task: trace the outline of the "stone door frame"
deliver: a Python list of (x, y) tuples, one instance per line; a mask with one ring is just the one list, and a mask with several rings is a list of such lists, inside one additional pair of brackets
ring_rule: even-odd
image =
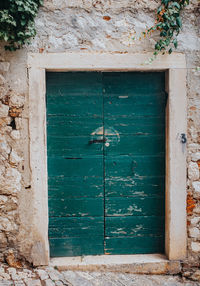
[(186, 218), (186, 144), (182, 143), (182, 134), (187, 134), (187, 108), (186, 85), (186, 68), (185, 55), (178, 53), (174, 53), (171, 55), (162, 55), (157, 57), (152, 64), (148, 64), (148, 59), (153, 55), (150, 53), (125, 53), (70, 52), (66, 53), (51, 53), (47, 54), (29, 53), (28, 58), (29, 80), (29, 122), (31, 185), (31, 189), (33, 193), (33, 198), (32, 205), (34, 210), (32, 227), (34, 235), (34, 244), (32, 250), (33, 265), (48, 265), (50, 260), (49, 253), (48, 230), (48, 198), (46, 132), (46, 71), (51, 71), (55, 72), (62, 71), (146, 71), (165, 71), (166, 75), (166, 90), (168, 93), (168, 101), (166, 109), (166, 192), (165, 204), (166, 208), (165, 215), (165, 251), (166, 259), (171, 260), (181, 260), (186, 257), (187, 241)]

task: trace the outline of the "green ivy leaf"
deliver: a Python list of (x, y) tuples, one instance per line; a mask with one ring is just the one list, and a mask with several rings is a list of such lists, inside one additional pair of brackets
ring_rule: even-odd
[(170, 55), (172, 52), (172, 48), (170, 48), (168, 52)]
[(157, 13), (158, 15), (161, 11), (162, 10), (162, 6), (161, 6), (157, 9)]
[(178, 44), (177, 39), (174, 39), (173, 42), (175, 48), (177, 48)]
[(36, 17), (39, 7), (43, 4), (43, 0), (0, 0), (0, 9), (1, 7), (0, 14), (0, 40), (4, 40), (8, 43), (5, 47), (6, 50), (13, 51), (20, 48), (26, 43), (27, 43), (29, 39), (35, 35), (34, 18)]
[(181, 29), (182, 25), (182, 22), (180, 17), (177, 17), (176, 20), (176, 22), (179, 28), (180, 27)]
[(174, 2), (169, 6), (173, 7), (177, 7), (175, 8), (180, 9), (181, 8), (178, 2)]
[(167, 36), (167, 32), (163, 30), (162, 32), (161, 30), (160, 36), (163, 37)]

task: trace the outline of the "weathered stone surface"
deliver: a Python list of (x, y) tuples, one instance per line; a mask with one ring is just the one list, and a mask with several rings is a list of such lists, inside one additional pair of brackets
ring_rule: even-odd
[(10, 63), (8, 62), (0, 62), (0, 71), (3, 72), (8, 72), (10, 67)]
[(197, 225), (200, 221), (200, 217), (198, 216), (191, 219), (191, 225)]
[(0, 74), (0, 85), (4, 85), (6, 81), (2, 74)]
[[(1, 248), (4, 247), (8, 246), (7, 245), (7, 240), (6, 236), (4, 232), (0, 232), (0, 236)], [(0, 277), (1, 275), (1, 269), (0, 271)]]
[(197, 163), (191, 162), (190, 163), (188, 169), (188, 175), (189, 179), (193, 181), (194, 180), (198, 180), (199, 178), (199, 168)]
[(16, 286), (25, 286), (25, 283), (22, 281), (15, 281), (14, 284)]
[(16, 107), (19, 108), (23, 106), (24, 104), (25, 99), (24, 95), (20, 95), (13, 93), (15, 94), (11, 94), (10, 97), (9, 105), (12, 107)]
[(11, 152), (9, 160), (12, 165), (16, 165), (23, 160), (22, 159), (20, 156), (19, 157), (16, 151), (12, 150), (12, 152)]
[(26, 282), (27, 286), (41, 286), (41, 281), (38, 279), (34, 280), (36, 279), (33, 280), (32, 278), (31, 280), (29, 280)]
[[(11, 268), (6, 266), (7, 273), (5, 272), (4, 263), (2, 268), (0, 268), (0, 285), (2, 285), (1, 281), (5, 281), (9, 283), (11, 280), (15, 285), (22, 286), (42, 286), (40, 285), (49, 286), (87, 286), (120, 286), (124, 285), (129, 286), (138, 286), (142, 285), (153, 286), (164, 286), (179, 286), (183, 285), (188, 286), (195, 286), (200, 285), (187, 279), (183, 279), (179, 276), (161, 275), (143, 275), (122, 273), (104, 272), (68, 271), (60, 272), (54, 269), (50, 271), (55, 273), (57, 276), (64, 277), (60, 280), (53, 281), (55, 280), (49, 278), (42, 281), (35, 277), (35, 273), (38, 274), (39, 272), (43, 275), (49, 271), (48, 267), (43, 267), (43, 269), (30, 269), (24, 268), (23, 270), (19, 269)], [(198, 268), (196, 271), (184, 271), (184, 277), (190, 277), (194, 274), (194, 280), (198, 280), (199, 272)], [(27, 274), (29, 277), (28, 279)]]
[(199, 196), (200, 198), (200, 181), (196, 181), (192, 183), (192, 184), (194, 191), (194, 197), (198, 198)]
[(191, 156), (193, 161), (197, 161), (200, 160), (200, 152), (195, 152), (197, 153), (192, 154), (192, 156)]
[(191, 276), (190, 278), (193, 280), (198, 281), (200, 281), (200, 270), (196, 270)]
[(53, 286), (56, 284), (50, 279), (48, 279), (44, 281), (45, 286)]
[(63, 278), (59, 271), (58, 271), (54, 269), (49, 271), (48, 272), (49, 276), (51, 280), (55, 280), (53, 281), (59, 280)]
[(21, 139), (20, 138), (20, 134), (19, 130), (13, 130), (10, 134), (12, 139), (17, 140)]
[(2, 204), (3, 205), (8, 201), (8, 197), (4, 195), (0, 195), (0, 208)]
[(37, 269), (36, 272), (40, 278), (41, 280), (45, 280), (49, 278), (49, 276), (47, 272), (45, 270), (41, 269)]
[(191, 244), (191, 248), (193, 252), (197, 253), (200, 252), (200, 243), (198, 242), (192, 242)]
[(191, 228), (189, 229), (189, 233), (190, 237), (196, 238), (200, 238), (200, 230), (196, 227)]
[(0, 117), (4, 117), (8, 116), (9, 106), (8, 106), (4, 104), (0, 103)]
[(0, 139), (0, 151), (1, 155), (5, 158), (9, 158), (8, 157), (9, 152), (10, 154), (11, 148), (8, 144), (6, 139), (5, 136), (1, 136)]
[(64, 284), (60, 281), (55, 281), (55, 285), (58, 286), (64, 286)]
[(1, 99), (6, 95), (7, 89), (6, 90), (5, 86), (0, 86), (0, 99)]
[(4, 217), (0, 217), (0, 230), (3, 231), (13, 231), (17, 230), (17, 225), (13, 222), (9, 221), (8, 218)]
[(17, 169), (9, 167), (10, 168), (7, 168), (5, 175), (5, 177), (0, 180), (0, 193), (3, 194), (15, 194), (20, 191), (21, 185), (21, 175), (19, 171)]

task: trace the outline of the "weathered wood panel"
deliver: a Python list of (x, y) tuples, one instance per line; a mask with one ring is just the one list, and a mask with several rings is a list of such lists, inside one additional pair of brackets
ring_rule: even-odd
[(160, 216), (145, 216), (141, 215), (143, 216), (134, 216), (107, 217), (105, 218), (106, 224), (106, 234), (105, 232), (106, 237), (137, 236), (152, 235), (150, 236), (159, 235), (163, 235), (165, 222), (164, 217)]
[(153, 216), (151, 215), (163, 216), (165, 207), (164, 204), (163, 197), (146, 197), (140, 196), (142, 197), (113, 197), (105, 198), (105, 215), (108, 216), (142, 216), (140, 215), (147, 216)]
[(81, 216), (94, 216), (92, 217), (98, 216), (102, 216), (104, 211), (104, 206), (103, 199), (101, 198), (76, 198), (64, 199), (60, 198), (54, 199), (51, 198), (49, 202), (49, 215), (53, 217), (66, 216), (78, 217)]
[(72, 256), (90, 254), (103, 254), (104, 228), (104, 208), (103, 185), (103, 148), (102, 144), (91, 144), (90, 142), (93, 138), (92, 132), (103, 125), (103, 106), (101, 73), (47, 73), (47, 128), (48, 140), (47, 149), (48, 153), (49, 197), (49, 232), (51, 256)]
[[(57, 137), (64, 136), (80, 136), (78, 137), (84, 136), (89, 137), (92, 132), (99, 127), (103, 125), (102, 118), (94, 116), (92, 117), (73, 117), (73, 120), (71, 117), (65, 116), (51, 116), (47, 118), (47, 122), (48, 126), (47, 131), (50, 136), (59, 136)], [(60, 126), (60, 128), (57, 127)]]
[(133, 178), (141, 178), (141, 180), (144, 176), (147, 177), (164, 176), (165, 172), (165, 170), (164, 155), (153, 156), (144, 156), (126, 155), (122, 155), (120, 156), (107, 156), (105, 159), (105, 171), (106, 177), (125, 177), (130, 176)]
[(105, 114), (106, 114), (105, 118), (112, 117), (117, 117), (118, 120), (122, 117), (128, 118), (126, 119), (128, 120), (131, 116), (132, 118), (137, 116), (148, 117), (153, 116), (160, 115), (161, 112), (164, 112), (166, 99), (165, 101), (165, 93), (157, 94), (153, 94), (150, 96), (134, 95), (135, 94), (129, 95), (123, 92), (123, 89), (121, 95), (117, 94), (107, 94), (107, 88), (104, 93), (108, 95), (104, 97), (104, 106)]
[[(65, 91), (65, 94), (61, 94), (61, 91), (59, 96), (56, 94), (52, 94), (52, 96), (49, 96), (48, 101), (48, 117), (53, 117), (51, 116), (57, 117), (62, 116), (71, 118), (72, 117), (79, 117), (77, 118), (86, 117), (98, 117), (102, 118), (102, 114), (100, 109), (98, 108), (102, 103), (102, 93), (100, 89), (98, 93), (98, 91), (97, 87), (93, 85), (93, 93), (77, 95), (71, 94)], [(71, 104), (73, 101), (73, 105)], [(59, 86), (58, 89), (59, 91)]]
[(117, 254), (129, 254), (131, 253), (138, 254), (163, 253), (164, 251), (164, 237), (162, 236), (136, 236), (134, 237), (122, 236), (120, 237), (106, 237), (105, 242), (105, 253), (114, 255)]
[(104, 120), (106, 144), (104, 151), (105, 157), (105, 235), (105, 250), (107, 254), (153, 253), (164, 251), (164, 220), (165, 206), (164, 202), (165, 146), (165, 115), (166, 95), (164, 89), (164, 74), (160, 73), (156, 74), (134, 73), (113, 73), (113, 74), (103, 74), (104, 96)]
[(103, 157), (97, 156), (79, 157), (75, 157), (75, 159), (74, 159), (67, 157), (66, 157), (53, 156), (48, 158), (48, 171), (50, 176), (58, 176), (63, 175), (67, 177), (78, 177), (83, 176), (81, 177), (90, 176), (96, 176), (98, 177), (103, 175)]
[(136, 156), (143, 155), (164, 155), (165, 137), (162, 133), (162, 135), (145, 135), (139, 134), (134, 136), (132, 135), (121, 135), (117, 140), (112, 136), (106, 136), (107, 141), (105, 141), (109, 143), (109, 147), (105, 147), (105, 154), (108, 155), (138, 155)]
[(162, 117), (164, 116), (145, 116), (147, 117), (139, 116), (134, 116), (126, 117), (128, 116), (120, 117), (121, 118), (117, 117), (110, 116), (106, 118), (105, 130), (108, 126), (112, 126), (117, 131), (120, 136), (121, 134), (128, 135), (148, 135), (163, 134), (163, 130), (165, 129), (165, 118)]
[(53, 217), (49, 225), (49, 237), (55, 237), (59, 236), (66, 237), (86, 237), (95, 235), (102, 236), (104, 235), (104, 218), (102, 217), (73, 217), (75, 218), (69, 217)]
[(49, 175), (49, 187), (48, 191), (49, 195), (49, 198), (58, 198), (58, 197), (62, 199), (86, 197), (102, 197), (104, 196), (103, 187), (104, 182), (103, 180), (103, 176), (99, 177), (91, 177), (87, 176), (83, 177), (74, 177), (56, 176), (50, 177)]
[(111, 94), (122, 95), (132, 95), (132, 96), (138, 93), (142, 95), (142, 97), (153, 93), (158, 94), (156, 93), (161, 93), (165, 91), (165, 84), (164, 86), (165, 78), (165, 74), (162, 72), (147, 72), (149, 73), (143, 72), (114, 72), (112, 73), (103, 73), (103, 82), (104, 92), (107, 96)]
[(90, 141), (91, 141), (93, 137), (87, 136), (82, 136), (84, 137), (78, 136), (72, 136), (74, 137), (66, 136), (59, 137), (57, 136), (50, 136), (49, 134), (49, 141), (48, 152), (54, 155), (54, 156), (58, 156), (66, 158), (73, 158), (75, 157), (82, 158), (82, 156), (101, 155), (102, 155), (103, 151), (103, 144), (98, 142), (94, 144), (91, 144)]
[(108, 197), (125, 196), (127, 197), (132, 196), (136, 197), (140, 196), (144, 197), (155, 196), (163, 196), (164, 198), (165, 181), (165, 177), (164, 176), (160, 176), (150, 177), (140, 176), (139, 178), (131, 176), (121, 177), (116, 176), (114, 177), (106, 177), (105, 180), (105, 184), (106, 196)]
[(93, 236), (83, 237), (58, 238), (52, 238), (49, 240), (50, 244), (51, 253), (51, 257), (63, 257), (72, 256), (89, 255), (99, 255), (104, 253), (104, 245), (103, 240), (104, 242), (104, 238), (103, 236), (99, 236), (94, 234)]

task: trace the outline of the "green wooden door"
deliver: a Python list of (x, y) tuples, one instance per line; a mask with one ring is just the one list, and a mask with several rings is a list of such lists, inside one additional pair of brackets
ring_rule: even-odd
[(106, 254), (160, 253), (164, 251), (164, 214), (165, 134), (165, 109), (166, 95), (164, 91), (164, 73), (147, 73), (121, 72), (111, 73), (89, 72), (47, 73), (47, 141), (48, 163), (49, 215), (49, 236), (51, 256), (68, 256)]

